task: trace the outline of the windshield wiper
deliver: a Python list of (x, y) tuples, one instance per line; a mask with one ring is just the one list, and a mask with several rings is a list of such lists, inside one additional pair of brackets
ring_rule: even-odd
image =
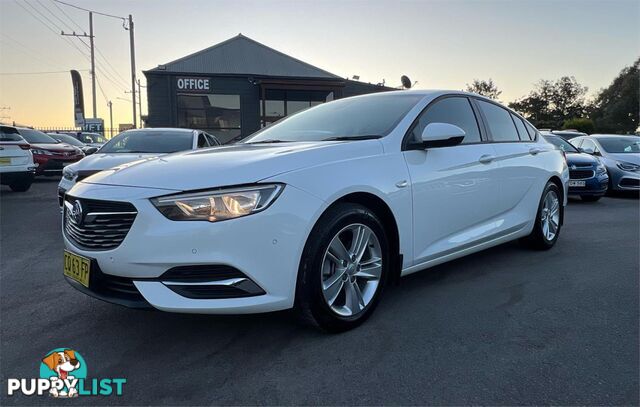
[(379, 135), (356, 135), (354, 136), (339, 136), (323, 139), (320, 141), (344, 141), (361, 140), (378, 139), (383, 137)]
[(274, 143), (278, 143), (291, 142), (286, 140), (270, 139), (264, 139), (266, 140), (262, 140), (254, 142), (248, 142), (245, 144), (263, 144)]

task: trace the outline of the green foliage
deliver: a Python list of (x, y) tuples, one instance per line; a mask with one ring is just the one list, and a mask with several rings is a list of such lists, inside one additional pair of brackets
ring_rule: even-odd
[(585, 98), (588, 88), (579, 84), (574, 77), (569, 77), (565, 76), (555, 81), (545, 80), (538, 82), (528, 96), (524, 97), (509, 104), (510, 107), (520, 113), (535, 125), (540, 128), (549, 128), (556, 129), (561, 127), (566, 120), (582, 117), (586, 115), (587, 105)]
[(574, 129), (585, 133), (590, 134), (594, 133), (594, 124), (592, 120), (588, 118), (574, 118), (565, 121), (561, 129)]
[(474, 79), (471, 85), (467, 84), (466, 91), (479, 94), (485, 96), (489, 98), (497, 101), (502, 91), (498, 90), (497, 86), (496, 86), (491, 78), (487, 80), (482, 80)]
[(608, 88), (601, 90), (596, 98), (591, 110), (591, 116), (594, 120), (597, 131), (601, 133), (618, 133), (622, 134), (633, 133), (638, 126), (640, 115), (640, 57), (632, 66), (624, 68)]

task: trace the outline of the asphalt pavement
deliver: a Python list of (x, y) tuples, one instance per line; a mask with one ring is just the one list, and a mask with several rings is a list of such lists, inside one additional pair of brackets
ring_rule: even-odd
[(50, 405), (55, 401), (48, 397), (7, 396), (7, 378), (37, 378), (41, 358), (53, 348), (68, 347), (79, 351), (86, 361), (89, 378), (127, 378), (123, 396), (96, 396), (56, 402), (78, 405), (245, 405), (266, 404), (381, 405), (458, 405), (479, 404), (502, 405), (637, 405), (639, 401), (639, 281), (640, 209), (637, 196), (607, 197), (596, 203), (570, 202), (559, 241), (551, 251), (539, 252), (524, 249), (512, 242), (402, 279), (399, 286), (389, 288), (373, 317), (358, 329), (339, 335), (328, 335), (296, 323), (289, 312), (244, 316), (186, 315), (128, 309), (89, 298), (70, 287), (62, 277), (62, 244), (55, 178), (38, 180), (27, 193), (13, 193), (4, 185), (0, 191), (0, 405)]

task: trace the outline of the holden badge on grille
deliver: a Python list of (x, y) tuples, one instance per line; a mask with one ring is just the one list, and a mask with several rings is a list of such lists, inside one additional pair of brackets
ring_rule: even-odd
[(81, 204), (79, 200), (76, 200), (73, 205), (71, 211), (70, 216), (74, 223), (79, 225), (82, 221), (83, 213), (83, 209)]

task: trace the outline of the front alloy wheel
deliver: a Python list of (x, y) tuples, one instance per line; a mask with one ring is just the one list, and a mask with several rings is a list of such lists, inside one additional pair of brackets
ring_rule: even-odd
[(362, 205), (351, 203), (340, 203), (329, 209), (317, 222), (310, 234), (304, 250), (300, 265), (296, 295), (296, 307), (303, 320), (331, 332), (339, 332), (354, 328), (365, 320), (371, 314), (378, 302), (385, 283), (390, 261), (390, 250), (386, 232), (382, 223), (373, 211)]

